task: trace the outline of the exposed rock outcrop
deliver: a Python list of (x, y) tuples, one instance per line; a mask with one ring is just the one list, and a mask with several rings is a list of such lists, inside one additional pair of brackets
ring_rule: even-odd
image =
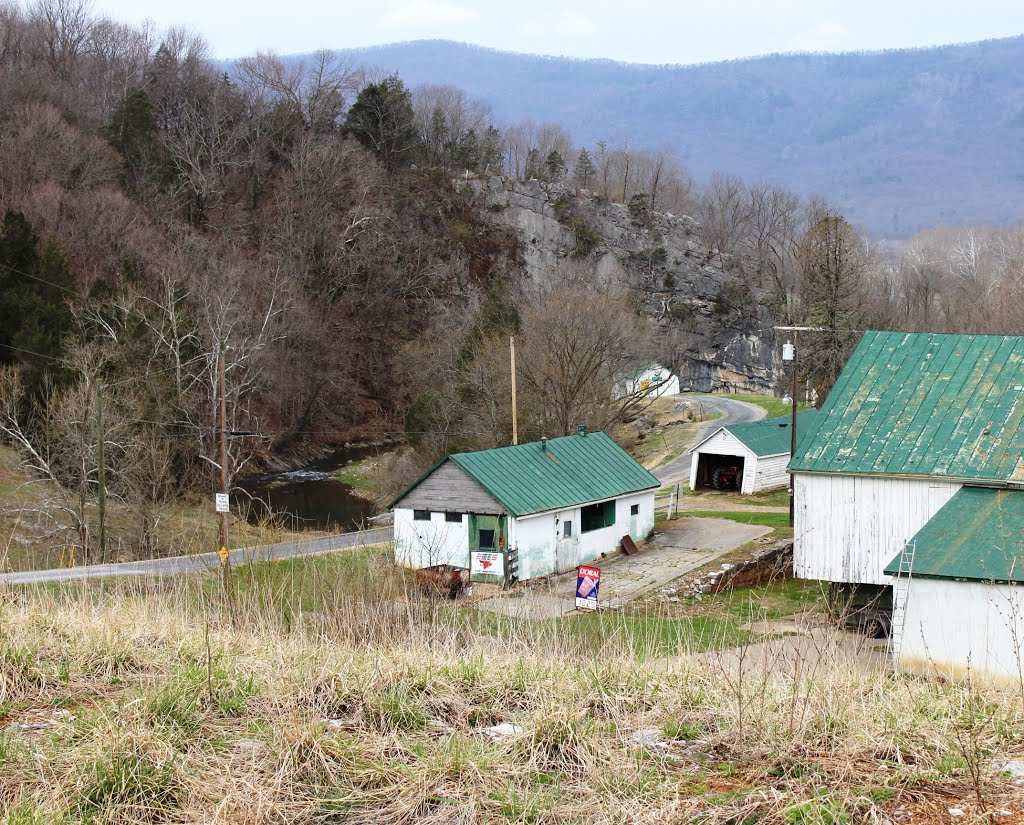
[(774, 356), (772, 320), (766, 308), (767, 288), (745, 272), (740, 260), (705, 246), (699, 224), (690, 217), (652, 212), (641, 204), (626, 205), (601, 201), (584, 190), (576, 190), (564, 184), (546, 184), (535, 180), (524, 182), (495, 177), (459, 180), (459, 186), (494, 222), (513, 228), (522, 236), (527, 279), (544, 284), (568, 268), (583, 265), (592, 268), (598, 278), (617, 281), (633, 289), (660, 328), (663, 357), (679, 374), (681, 389), (702, 391), (723, 390), (768, 391), (776, 385), (779, 367)]

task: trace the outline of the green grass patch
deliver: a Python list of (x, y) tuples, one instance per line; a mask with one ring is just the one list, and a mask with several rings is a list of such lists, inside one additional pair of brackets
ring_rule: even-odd
[[(791, 407), (780, 398), (752, 393), (733, 393), (713, 394), (711, 398), (726, 398), (756, 405), (764, 409), (768, 418), (777, 417), (791, 413)], [(809, 404), (802, 402), (798, 404), (798, 411), (813, 408)]]
[(375, 496), (379, 490), (378, 480), (376, 471), (378, 467), (378, 459), (371, 457), (352, 462), (340, 468), (334, 472), (334, 478), (355, 490)]
[(742, 497), (749, 503), (764, 506), (788, 506), (789, 502), (789, 491), (786, 487), (783, 487), (772, 490), (763, 491), (747, 496)]
[[(377, 601), (402, 589), (405, 572), (394, 567), (391, 545), (377, 545), (368, 547), (344, 549), (329, 553), (241, 565), (233, 568), (237, 599), (242, 603), (256, 599), (267, 601), (285, 617), (294, 616), (301, 612), (326, 611), (352, 599)], [(214, 597), (219, 593), (220, 581), (210, 578), (205, 583), (208, 597)]]
[(679, 516), (688, 517), (717, 518), (731, 520), (739, 523), (766, 526), (776, 530), (782, 530), (789, 529), (789, 517), (788, 513), (746, 511), (734, 511), (695, 510), (681, 512)]
[(754, 621), (776, 621), (817, 607), (826, 595), (821, 584), (814, 581), (794, 579), (773, 584), (739, 588), (704, 597), (702, 609), (717, 610), (739, 625)]

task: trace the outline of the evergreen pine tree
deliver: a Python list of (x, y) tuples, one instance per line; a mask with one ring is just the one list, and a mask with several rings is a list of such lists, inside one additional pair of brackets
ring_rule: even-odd
[(576, 182), (581, 188), (589, 188), (590, 183), (596, 173), (596, 168), (587, 150), (584, 147), (580, 152), (574, 166), (573, 175)]

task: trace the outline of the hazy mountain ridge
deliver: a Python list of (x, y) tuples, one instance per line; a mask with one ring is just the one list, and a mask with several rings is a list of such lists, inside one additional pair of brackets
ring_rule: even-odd
[(1019, 204), (1024, 197), (1024, 165), (1018, 157), (1024, 138), (1024, 36), (963, 45), (874, 53), (781, 55), (692, 66), (646, 66), (507, 53), (445, 41), (422, 41), (346, 51), (352, 59), (398, 72), (408, 84), (451, 83), (490, 103), (498, 117), (511, 122), (526, 117), (563, 122), (582, 145), (604, 138), (613, 146), (627, 140), (632, 148), (670, 143), (699, 181), (714, 171), (726, 171), (750, 179), (768, 177), (806, 194), (820, 193), (842, 206), (851, 220), (864, 224), (876, 235), (905, 235), (935, 224), (1012, 223), (1020, 218)]

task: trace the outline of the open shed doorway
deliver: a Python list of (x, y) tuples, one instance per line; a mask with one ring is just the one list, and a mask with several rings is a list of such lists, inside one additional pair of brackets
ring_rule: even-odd
[(740, 491), (742, 486), (745, 458), (741, 456), (714, 454), (698, 453), (698, 464), (696, 478), (696, 489), (708, 489)]

